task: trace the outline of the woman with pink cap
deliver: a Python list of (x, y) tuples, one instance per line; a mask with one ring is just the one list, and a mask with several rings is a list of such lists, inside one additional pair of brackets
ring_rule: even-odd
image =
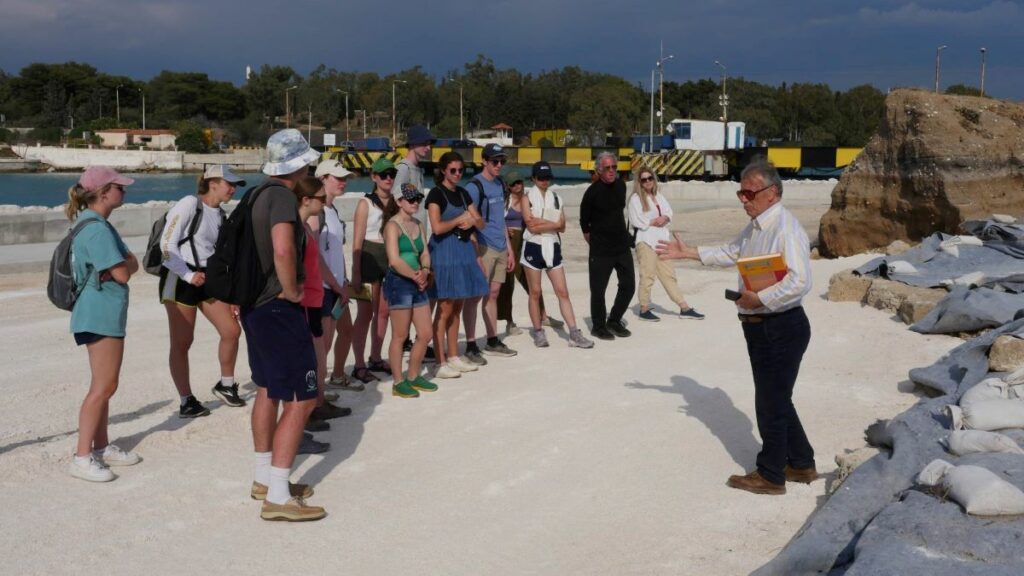
[(108, 467), (133, 465), (140, 461), (138, 454), (122, 450), (110, 443), (108, 437), (109, 401), (117, 389), (123, 356), (129, 294), (128, 280), (139, 268), (138, 260), (127, 247), (118, 233), (107, 220), (112, 211), (124, 203), (125, 187), (135, 182), (107, 167), (95, 166), (87, 169), (76, 184), (69, 189), (65, 212), (69, 220), (90, 221), (74, 238), (71, 251), (75, 281), (81, 291), (72, 312), (70, 325), (76, 344), (87, 346), (91, 371), (91, 384), (80, 410), (77, 449), (69, 468), (70, 475), (87, 481), (106, 482), (116, 478)]

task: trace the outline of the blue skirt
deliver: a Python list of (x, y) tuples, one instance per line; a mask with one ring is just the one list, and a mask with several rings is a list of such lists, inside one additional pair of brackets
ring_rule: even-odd
[(428, 244), (434, 276), (434, 281), (428, 289), (429, 299), (464, 299), (483, 296), (489, 292), (489, 286), (478, 263), (473, 244), (469, 241), (461, 241), (453, 233), (442, 237), (432, 236)]

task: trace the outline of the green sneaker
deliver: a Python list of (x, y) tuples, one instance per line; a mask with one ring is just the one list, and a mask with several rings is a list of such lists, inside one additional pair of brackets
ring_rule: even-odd
[(415, 389), (411, 383), (405, 380), (393, 385), (392, 391), (392, 395), (407, 398), (415, 398), (419, 396), (419, 392)]
[(432, 392), (438, 390), (438, 386), (432, 382), (426, 379), (421, 375), (416, 377), (413, 381), (409, 383), (414, 389), (425, 392)]

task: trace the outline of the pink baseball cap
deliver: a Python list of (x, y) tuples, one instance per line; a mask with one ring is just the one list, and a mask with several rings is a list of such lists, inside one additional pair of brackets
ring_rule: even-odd
[(95, 191), (109, 184), (117, 184), (123, 186), (127, 186), (135, 183), (134, 179), (123, 176), (113, 169), (105, 166), (91, 166), (85, 170), (78, 182), (81, 187), (89, 191)]

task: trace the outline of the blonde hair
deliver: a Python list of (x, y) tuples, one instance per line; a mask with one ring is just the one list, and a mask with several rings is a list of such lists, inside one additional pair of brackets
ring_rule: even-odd
[(645, 194), (640, 179), (645, 174), (650, 174), (653, 179), (653, 188), (650, 194), (652, 196), (656, 196), (658, 189), (658, 182), (656, 176), (651, 168), (644, 166), (637, 171), (634, 180), (633, 189), (633, 193), (639, 197), (643, 211), (647, 212), (650, 207), (648, 200), (648, 194)]
[(80, 212), (96, 201), (104, 193), (109, 190), (113, 183), (105, 185), (97, 190), (90, 191), (81, 186), (81, 184), (77, 182), (68, 189), (68, 201), (65, 207), (65, 214), (70, 221), (76, 220)]

